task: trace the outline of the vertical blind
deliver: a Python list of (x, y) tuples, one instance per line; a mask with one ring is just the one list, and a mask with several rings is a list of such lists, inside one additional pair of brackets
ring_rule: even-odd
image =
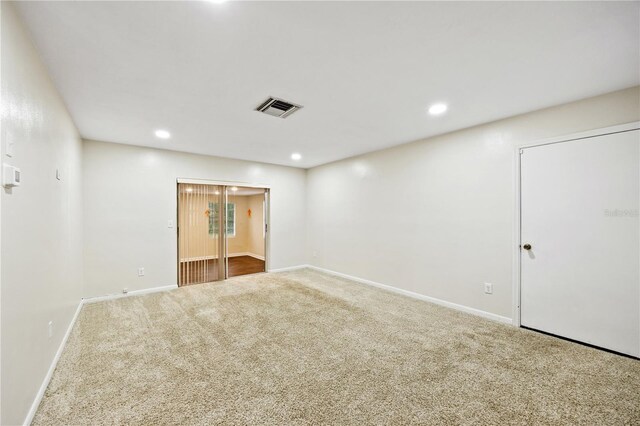
[(179, 286), (220, 280), (220, 276), (223, 249), (221, 236), (219, 230), (223, 220), (220, 216), (220, 207), (223, 198), (222, 193), (223, 187), (214, 185), (189, 184), (182, 183), (178, 185), (178, 220)]

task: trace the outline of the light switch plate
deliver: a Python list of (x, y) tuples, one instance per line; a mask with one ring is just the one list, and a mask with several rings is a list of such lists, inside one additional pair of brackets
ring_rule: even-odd
[(6, 142), (5, 153), (7, 157), (14, 157), (15, 143), (13, 140), (10, 136), (8, 136)]

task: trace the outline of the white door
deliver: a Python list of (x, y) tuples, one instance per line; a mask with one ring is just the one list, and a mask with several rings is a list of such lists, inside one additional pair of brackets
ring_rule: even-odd
[(634, 356), (640, 356), (640, 229), (639, 225), (640, 171), (640, 130), (624, 132), (521, 149), (521, 325)]

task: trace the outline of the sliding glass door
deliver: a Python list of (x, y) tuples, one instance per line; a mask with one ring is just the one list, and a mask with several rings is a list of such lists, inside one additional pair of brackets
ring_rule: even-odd
[(262, 272), (266, 272), (266, 233), (267, 229), (266, 220), (266, 199), (268, 192), (265, 188), (260, 188), (236, 186), (228, 186), (226, 189), (228, 213), (226, 217), (227, 228), (226, 243), (227, 277), (231, 277)]
[(230, 277), (266, 271), (266, 257), (268, 190), (263, 188), (187, 183), (179, 182), (178, 190), (178, 285), (182, 286), (222, 280)]

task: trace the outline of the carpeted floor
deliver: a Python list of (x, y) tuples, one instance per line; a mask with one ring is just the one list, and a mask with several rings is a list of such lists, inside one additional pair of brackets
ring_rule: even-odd
[(186, 287), (166, 292), (85, 305), (33, 422), (39, 425), (157, 424), (194, 425), (223, 424), (269, 425), (460, 424), (546, 424), (623, 425), (640, 424), (640, 362), (533, 332), (501, 324), (309, 270), (291, 272), (240, 277), (223, 282)]

